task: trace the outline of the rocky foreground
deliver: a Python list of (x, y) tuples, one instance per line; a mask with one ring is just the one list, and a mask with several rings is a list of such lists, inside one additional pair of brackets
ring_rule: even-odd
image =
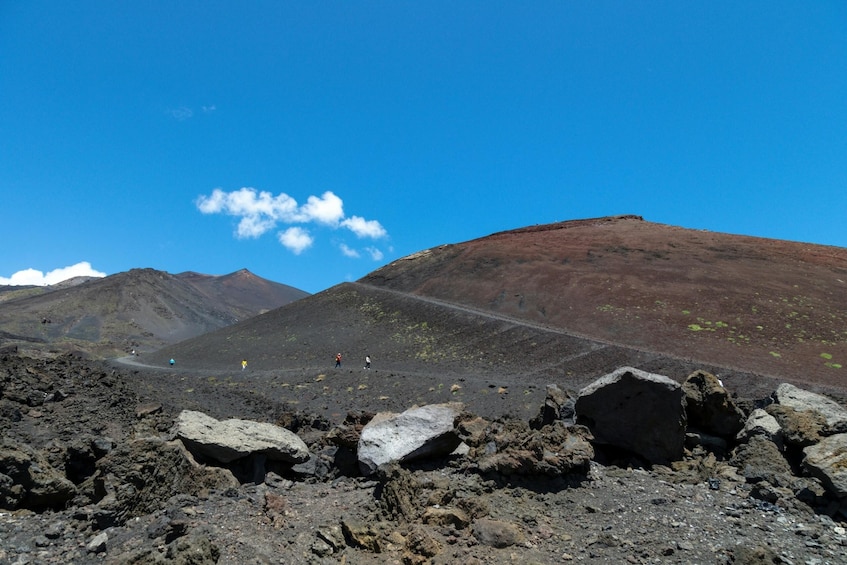
[(824, 397), (784, 383), (764, 399), (735, 399), (711, 373), (695, 372), (681, 385), (665, 377), (625, 367), (574, 393), (550, 385), (546, 401), (532, 420), (484, 419), (453, 403), (421, 406), (394, 415), (351, 411), (340, 426), (304, 412), (280, 410), (261, 418), (216, 419), (199, 410), (168, 411), (169, 402), (139, 401), (144, 372), (124, 372), (69, 355), (54, 359), (34, 359), (9, 351), (0, 355), (0, 563), (310, 563), (562, 563), (588, 561), (615, 563), (847, 563), (847, 409)]

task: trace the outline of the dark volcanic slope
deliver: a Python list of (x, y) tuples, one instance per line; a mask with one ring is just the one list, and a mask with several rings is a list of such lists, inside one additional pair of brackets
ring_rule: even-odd
[[(274, 397), (332, 417), (344, 403), (363, 409), (403, 410), (412, 405), (455, 400), (464, 402), (476, 413), (495, 418), (506, 404), (501, 394), (513, 395), (508, 405), (528, 418), (543, 401), (545, 385), (552, 383), (575, 390), (622, 366), (632, 366), (681, 380), (698, 368), (719, 374), (729, 388), (750, 399), (769, 395), (779, 382), (736, 368), (724, 367), (574, 336), (567, 332), (503, 315), (357, 283), (346, 283), (249, 320), (142, 356), (141, 363), (165, 367), (170, 358), (177, 360), (173, 376), (198, 375), (236, 388), (243, 385), (256, 390), (276, 390)], [(345, 360), (340, 370), (333, 368), (334, 353), (342, 352)], [(374, 371), (363, 371), (364, 355), (372, 356)], [(240, 371), (240, 359), (249, 359), (249, 371)], [(461, 385), (461, 390), (451, 394), (453, 384)], [(197, 395), (197, 382), (188, 386)]]
[(6, 337), (4, 341), (42, 341), (58, 348), (74, 348), (105, 356), (124, 354), (132, 349), (148, 351), (214, 330), (306, 296), (305, 292), (262, 279), (246, 271), (218, 277), (188, 273), (175, 276), (165, 272), (148, 269), (135, 269), (100, 279), (94, 279), (72, 287), (61, 287), (53, 290), (0, 303), (0, 328)]
[(464, 243), (437, 247), (399, 260), (361, 279), (366, 284), (426, 297), (433, 297), (548, 325), (606, 341), (790, 379), (809, 379), (825, 385), (845, 387), (847, 371), (847, 249), (693, 230), (646, 222), (635, 215), (558, 223), (505, 232)]

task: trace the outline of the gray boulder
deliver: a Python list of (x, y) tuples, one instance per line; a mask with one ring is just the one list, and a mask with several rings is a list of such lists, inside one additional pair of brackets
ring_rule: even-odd
[(682, 458), (687, 421), (684, 402), (685, 397), (680, 385), (667, 377), (628, 367), (624, 367), (597, 380), (580, 391), (575, 406), (577, 423), (588, 427), (593, 435), (596, 443), (612, 445), (635, 453), (652, 463), (665, 464)]
[(305, 443), (294, 433), (284, 428), (272, 424), (236, 419), (219, 421), (201, 412), (184, 410), (179, 415), (175, 428), (175, 434), (193, 454), (223, 463), (227, 463), (253, 455), (263, 456), (268, 460), (296, 464), (309, 460), (309, 452)]
[(776, 419), (763, 409), (755, 409), (747, 419), (743, 427), (736, 436), (736, 440), (743, 443), (748, 441), (755, 436), (761, 436), (775, 443), (778, 447), (782, 447), (782, 431), (780, 426)]
[(831, 493), (840, 498), (847, 498), (847, 434), (837, 434), (823, 439), (815, 445), (807, 447), (803, 450), (804, 454), (803, 464), (813, 476), (817, 477)]
[(381, 465), (393, 461), (405, 462), (428, 457), (449, 455), (460, 443), (455, 424), (464, 407), (459, 402), (411, 408), (399, 414), (391, 413), (379, 413), (366, 425), (362, 429), (357, 451), (360, 470), (365, 475), (373, 474)]
[(696, 371), (687, 377), (682, 386), (686, 399), (686, 410), (689, 426), (708, 434), (725, 438), (734, 437), (742, 427), (745, 421), (743, 412), (735, 405), (727, 391), (716, 376), (704, 371)]
[(827, 430), (826, 436), (838, 433), (847, 433), (847, 409), (836, 402), (822, 395), (810, 392), (799, 388), (787, 383), (783, 383), (778, 387), (773, 396), (778, 404), (792, 408), (799, 412), (816, 412), (825, 419)]

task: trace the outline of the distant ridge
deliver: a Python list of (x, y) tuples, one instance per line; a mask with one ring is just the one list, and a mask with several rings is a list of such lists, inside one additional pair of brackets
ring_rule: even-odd
[(73, 284), (52, 285), (31, 295), (25, 292), (0, 303), (0, 343), (14, 341), (10, 336), (26, 341), (44, 342), (59, 350), (77, 349), (105, 357), (152, 350), (217, 329), (307, 296), (306, 292), (258, 277), (245, 269), (227, 275), (215, 276), (189, 272), (176, 275), (151, 269), (134, 269), (102, 278), (93, 278)]

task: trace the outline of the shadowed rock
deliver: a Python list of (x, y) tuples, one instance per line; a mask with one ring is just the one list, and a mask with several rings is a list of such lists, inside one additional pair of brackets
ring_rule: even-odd
[(39, 510), (50, 508), (61, 508), (77, 494), (76, 487), (49, 464), (41, 454), (24, 445), (5, 444), (0, 447), (0, 507), (9, 509), (24, 508)]
[(717, 377), (705, 371), (696, 371), (687, 377), (682, 387), (686, 397), (686, 410), (688, 421), (688, 425), (703, 432), (725, 438), (735, 436), (744, 425), (744, 414), (733, 402), (729, 394)]
[(576, 404), (577, 423), (587, 426), (591, 431), (597, 443), (612, 445), (635, 453), (652, 463), (664, 464), (681, 458), (685, 441), (686, 417), (683, 391), (679, 384), (667, 377), (628, 367), (624, 367), (597, 380), (580, 391)]
[(546, 394), (545, 401), (540, 410), (537, 416), (530, 421), (530, 427), (534, 429), (540, 429), (546, 425), (552, 424), (554, 421), (561, 420), (567, 423), (574, 423), (574, 406), (575, 400), (568, 391), (565, 391), (555, 384), (551, 384), (546, 386)]

